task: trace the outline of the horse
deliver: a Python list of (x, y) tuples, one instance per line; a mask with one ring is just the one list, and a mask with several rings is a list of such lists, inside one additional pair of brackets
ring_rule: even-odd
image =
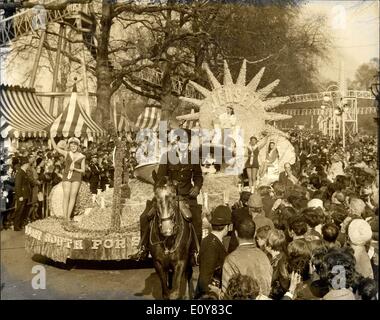
[(189, 298), (193, 298), (194, 290), (192, 283), (192, 269), (190, 255), (190, 248), (193, 235), (191, 222), (186, 221), (182, 215), (179, 208), (179, 199), (176, 194), (176, 187), (168, 177), (164, 177), (155, 183), (154, 190), (157, 206), (157, 210), (151, 222), (149, 241), (149, 249), (153, 259), (154, 268), (160, 279), (163, 299), (184, 299), (186, 291), (186, 283), (188, 286)]

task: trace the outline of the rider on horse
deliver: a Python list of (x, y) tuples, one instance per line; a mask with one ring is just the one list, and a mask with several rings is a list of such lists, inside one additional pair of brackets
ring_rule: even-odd
[[(191, 154), (189, 150), (189, 145), (191, 141), (191, 131), (186, 129), (176, 129), (171, 131), (171, 137), (175, 138), (170, 141), (172, 148), (162, 156), (160, 162), (156, 178), (157, 182), (166, 175), (176, 186), (180, 209), (182, 214), (185, 219), (193, 224), (197, 239), (192, 244), (192, 251), (195, 253), (198, 249), (198, 245), (201, 241), (202, 237), (202, 227), (201, 206), (197, 202), (197, 197), (203, 184), (203, 178), (199, 159), (196, 163), (192, 163)], [(139, 252), (132, 257), (132, 259), (140, 260), (146, 258), (149, 252), (148, 246), (150, 227), (150, 223), (157, 209), (155, 199), (147, 202), (147, 207), (140, 217), (140, 226), (141, 238), (139, 248)]]

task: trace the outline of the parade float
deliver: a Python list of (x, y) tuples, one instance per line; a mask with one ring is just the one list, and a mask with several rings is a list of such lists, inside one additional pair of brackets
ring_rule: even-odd
[[(245, 149), (251, 136), (255, 136), (260, 140), (265, 141), (265, 145), (260, 151), (258, 156), (260, 165), (264, 163), (269, 143), (274, 142), (279, 154), (277, 175), (270, 177), (265, 176), (259, 179), (257, 187), (261, 185), (268, 185), (278, 179), (278, 175), (283, 169), (285, 163), (294, 164), (296, 159), (293, 145), (289, 142), (287, 134), (277, 129), (270, 123), (291, 118), (291, 116), (271, 111), (287, 100), (287, 97), (268, 97), (279, 83), (278, 79), (264, 87), (258, 89), (265, 68), (261, 69), (250, 82), (246, 85), (246, 60), (244, 60), (236, 82), (233, 81), (228, 65), (224, 60), (224, 74), (223, 83), (219, 82), (206, 64), (204, 65), (210, 84), (210, 90), (192, 81), (188, 82), (205, 98), (201, 99), (183, 97), (179, 98), (198, 107), (199, 111), (177, 117), (177, 120), (183, 121), (183, 126), (188, 127), (187, 123), (196, 123), (200, 125), (191, 129), (193, 139), (197, 142), (191, 144), (191, 148), (199, 151), (204, 177), (204, 183), (198, 199), (199, 203), (203, 204), (204, 217), (214, 208), (222, 203), (232, 205), (238, 200), (243, 185), (239, 176), (243, 171), (245, 160)], [(152, 171), (158, 169), (158, 163), (150, 163), (136, 167), (135, 175), (145, 181), (151, 181)], [(226, 108), (233, 108), (235, 119), (230, 120), (226, 114)], [(231, 146), (230, 140), (234, 140), (234, 145)], [(214, 163), (217, 163), (218, 169), (215, 169)]]
[[(32, 255), (38, 254), (59, 262), (65, 263), (67, 259), (92, 260), (124, 260), (136, 252), (140, 237), (139, 226), (139, 215), (144, 209), (146, 199), (151, 198), (153, 189), (151, 185), (136, 180), (126, 184), (120, 184), (119, 193), (120, 197), (119, 206), (120, 210), (119, 221), (119, 227), (115, 228), (112, 224), (113, 214), (113, 203), (114, 189), (107, 187), (105, 191), (98, 190), (97, 195), (91, 195), (88, 184), (82, 181), (74, 208), (72, 221), (66, 221), (63, 217), (63, 193), (62, 182), (53, 187), (49, 195), (49, 217), (28, 224), (25, 229), (26, 239), (26, 250)], [(77, 99), (77, 93), (73, 91), (69, 104), (60, 116), (50, 125), (48, 129), (52, 138), (60, 136), (64, 138), (72, 136), (81, 137), (97, 137), (105, 135), (105, 131), (98, 126), (90, 117), (79, 103)], [(123, 172), (116, 172), (115, 179), (122, 179)]]
[[(259, 152), (259, 163), (265, 161), (267, 146), (271, 141), (275, 142), (279, 153), (279, 169), (283, 168), (285, 162), (294, 163), (295, 159), (294, 148), (287, 139), (286, 134), (267, 123), (289, 118), (288, 116), (270, 111), (282, 103), (287, 99), (277, 97), (267, 98), (279, 82), (279, 79), (260, 89), (257, 89), (264, 71), (264, 67), (246, 86), (246, 61), (244, 60), (236, 83), (233, 82), (227, 63), (224, 63), (224, 80), (222, 85), (205, 65), (212, 91), (190, 81), (190, 84), (206, 98), (201, 100), (190, 98), (180, 98), (199, 107), (199, 112), (178, 117), (178, 120), (199, 122), (200, 127), (192, 129), (196, 141), (201, 141), (197, 147), (192, 144), (192, 150), (198, 149), (204, 174), (204, 183), (197, 201), (203, 205), (204, 235), (207, 235), (207, 214), (216, 206), (222, 204), (232, 204), (238, 200), (242, 185), (239, 178), (244, 166), (244, 153), (246, 143), (252, 135), (266, 140), (266, 146)], [(68, 222), (62, 219), (62, 187), (58, 185), (51, 193), (50, 198), (51, 217), (34, 222), (26, 226), (26, 249), (32, 254), (39, 254), (63, 263), (68, 259), (101, 260), (124, 260), (136, 253), (140, 238), (139, 218), (146, 206), (146, 201), (153, 199), (153, 187), (152, 172), (158, 168), (158, 162), (137, 165), (134, 173), (137, 178), (129, 180), (121, 189), (119, 228), (112, 227), (114, 190), (110, 188), (92, 197), (87, 185), (83, 182), (76, 203), (74, 222)], [(232, 107), (236, 118), (232, 126), (226, 119), (226, 107)], [(230, 129), (230, 137), (235, 144), (225, 145), (226, 139), (222, 129)], [(115, 180), (123, 173), (115, 171)], [(227, 153), (231, 157), (224, 157)], [(217, 159), (222, 154), (222, 159)]]

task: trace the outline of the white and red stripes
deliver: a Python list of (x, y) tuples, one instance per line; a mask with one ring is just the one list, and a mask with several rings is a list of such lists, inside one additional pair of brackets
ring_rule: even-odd
[(138, 129), (147, 129), (158, 130), (159, 125), (161, 118), (161, 108), (154, 107), (150, 106), (149, 106), (147, 107), (146, 107), (143, 113), (139, 115), (135, 125)]
[(133, 131), (133, 124), (128, 120), (126, 116), (122, 115), (118, 115), (117, 118), (117, 131), (120, 132), (126, 132)]
[(93, 137), (105, 135), (105, 131), (96, 124), (86, 112), (83, 108), (79, 103), (77, 99), (77, 93), (73, 92), (70, 98), (69, 105), (65, 109), (62, 114), (58, 116), (56, 120), (51, 124), (50, 128), (50, 133), (52, 137), (59, 136), (67, 137), (72, 136), (78, 137), (82, 136)]
[(54, 118), (46, 112), (39, 100), (36, 97), (34, 89), (15, 86), (0, 85), (0, 99), (1, 121), (1, 134), (2, 138), (11, 137), (46, 137), (47, 135), (45, 128), (53, 122)]

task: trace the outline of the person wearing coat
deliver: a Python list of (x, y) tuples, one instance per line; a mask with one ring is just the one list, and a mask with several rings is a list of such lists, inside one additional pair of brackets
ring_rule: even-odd
[(224, 247), (223, 238), (227, 236), (228, 232), (228, 228), (231, 223), (231, 211), (229, 207), (221, 205), (216, 207), (211, 214), (211, 219), (212, 231), (202, 241), (199, 256), (199, 275), (196, 293), (196, 297), (200, 298), (201, 297), (209, 292), (209, 285), (213, 285), (221, 289), (222, 271), (224, 260), (227, 254), (226, 248)]
[(28, 214), (28, 203), (30, 199), (32, 190), (30, 184), (29, 179), (26, 172), (29, 166), (28, 158), (24, 157), (20, 159), (20, 169), (17, 171), (15, 179), (15, 189), (16, 207), (14, 215), (14, 231), (21, 231), (24, 223), (27, 218)]
[(92, 194), (97, 194), (97, 190), (99, 187), (100, 175), (100, 171), (101, 173), (98, 163), (98, 159), (96, 154), (94, 154), (91, 158), (90, 162), (89, 163), (89, 167), (90, 175), (89, 180), (90, 186), (90, 190)]

